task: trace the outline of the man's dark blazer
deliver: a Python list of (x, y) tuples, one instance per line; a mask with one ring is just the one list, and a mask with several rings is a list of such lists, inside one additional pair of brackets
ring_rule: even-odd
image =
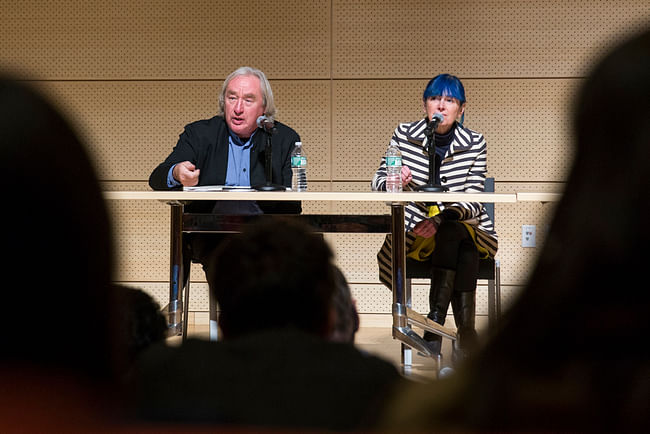
[[(198, 186), (224, 185), (228, 166), (229, 132), (225, 119), (219, 115), (210, 119), (200, 120), (186, 125), (184, 131), (180, 136), (177, 144), (165, 161), (155, 168), (149, 178), (149, 185), (155, 190), (169, 190), (167, 183), (168, 172), (173, 165), (185, 161), (191, 161), (200, 171)], [(295, 142), (300, 141), (299, 135), (291, 128), (281, 123), (275, 122), (276, 130), (272, 136), (272, 183), (290, 187), (292, 173), (290, 159)], [(250, 174), (251, 186), (266, 184), (265, 155), (267, 133), (258, 128), (253, 138), (253, 144), (250, 154)], [(301, 210), (300, 202), (287, 202), (259, 201), (258, 205), (265, 214), (299, 214)], [(212, 201), (197, 201), (186, 206), (187, 212), (211, 212), (214, 205)]]

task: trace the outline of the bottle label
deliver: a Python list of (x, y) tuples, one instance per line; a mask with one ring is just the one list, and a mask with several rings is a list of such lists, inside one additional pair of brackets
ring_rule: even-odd
[(291, 159), (291, 163), (292, 167), (304, 167), (307, 165), (307, 161), (306, 157), (302, 156), (292, 156)]
[(397, 156), (390, 156), (386, 157), (386, 165), (390, 167), (401, 167), (402, 165), (402, 158)]

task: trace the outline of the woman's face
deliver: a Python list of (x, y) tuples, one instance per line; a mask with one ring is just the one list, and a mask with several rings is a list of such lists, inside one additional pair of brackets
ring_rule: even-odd
[(429, 96), (424, 102), (424, 111), (430, 120), (435, 113), (440, 113), (444, 119), (438, 126), (436, 130), (437, 133), (442, 134), (447, 133), (452, 127), (455, 121), (460, 119), (464, 111), (465, 104), (461, 104), (459, 100), (450, 96)]

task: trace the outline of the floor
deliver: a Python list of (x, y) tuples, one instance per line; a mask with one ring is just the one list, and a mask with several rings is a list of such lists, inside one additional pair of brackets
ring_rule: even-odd
[[(431, 358), (419, 356), (416, 351), (412, 351), (412, 363), (410, 368), (404, 369), (401, 362), (401, 343), (391, 337), (391, 315), (367, 315), (361, 315), (360, 327), (355, 340), (356, 346), (361, 350), (385, 359), (391, 362), (406, 376), (416, 381), (430, 381), (438, 377), (437, 361)], [(441, 366), (443, 376), (448, 366), (451, 353), (451, 341), (444, 338), (443, 343)], [(189, 325), (187, 335), (208, 339), (209, 335), (208, 325)], [(486, 325), (487, 319), (477, 316), (477, 329), (480, 333)], [(180, 343), (180, 337), (171, 337), (170, 343)], [(447, 326), (454, 327), (453, 317), (449, 317)]]

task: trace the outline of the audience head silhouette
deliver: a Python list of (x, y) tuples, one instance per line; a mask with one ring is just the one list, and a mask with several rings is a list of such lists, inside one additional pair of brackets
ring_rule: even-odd
[(351, 291), (345, 276), (340, 268), (334, 266), (334, 271), (337, 289), (334, 295), (333, 302), (335, 317), (334, 325), (332, 333), (329, 337), (330, 340), (338, 342), (354, 343), (356, 333), (359, 328), (359, 317), (355, 302), (352, 296)]
[(276, 218), (269, 222), (260, 223), (240, 234), (233, 235), (216, 250), (208, 274), (208, 281), (220, 307), (219, 323), (225, 340), (270, 328), (292, 327), (324, 337), (328, 337), (333, 325), (332, 300), (336, 286), (332, 263), (333, 252), (322, 238), (300, 223), (286, 219)]
[[(217, 342), (189, 338), (180, 346), (154, 345), (138, 359), (137, 409), (140, 417), (147, 420), (182, 421), (219, 424), (232, 427), (295, 430), (347, 431), (373, 426), (387, 398), (402, 379), (391, 362), (361, 352), (350, 343), (353, 318), (347, 308), (340, 319), (333, 307), (342, 287), (337, 287), (331, 251), (324, 239), (296, 220), (266, 216), (221, 244), (210, 259), (212, 266), (208, 268), (208, 281), (220, 307), (219, 321), (223, 339)], [(335, 340), (338, 318), (348, 334)]]
[(160, 306), (151, 295), (138, 288), (120, 285), (113, 285), (121, 302), (120, 315), (118, 323), (123, 334), (126, 347), (126, 352), (129, 361), (135, 361), (141, 353), (151, 345), (164, 342), (167, 336), (168, 328), (166, 319), (160, 308)]
[[(476, 358), (452, 379), (399, 398), (391, 425), (407, 429), (437, 426), (441, 429), (464, 431), (630, 431), (647, 432), (650, 428), (650, 357), (646, 343), (650, 328), (647, 311), (650, 304), (650, 294), (646, 286), (650, 238), (640, 218), (649, 214), (648, 192), (650, 180), (650, 32), (646, 32), (625, 42), (601, 59), (591, 72), (580, 91), (574, 122), (577, 144), (574, 162), (562, 199), (558, 205), (544, 246), (529, 282), (503, 320), (501, 328)], [(608, 114), (606, 101), (619, 100), (625, 111)], [(400, 405), (416, 401), (421, 403), (411, 408)]]
[[(638, 351), (647, 352), (638, 345), (639, 333), (647, 331), (649, 323), (645, 311), (649, 300), (648, 293), (639, 282), (646, 279), (645, 270), (650, 260), (647, 247), (650, 242), (649, 232), (640, 229), (638, 217), (648, 215), (650, 208), (647, 197), (650, 186), (650, 89), (650, 33), (646, 33), (624, 43), (603, 57), (594, 67), (580, 91), (574, 119), (576, 154), (562, 199), (557, 208), (544, 248), (514, 316), (523, 322), (528, 312), (551, 312), (557, 319), (556, 327), (563, 328), (563, 340), (544, 332), (559, 351), (548, 352), (545, 357), (572, 355), (591, 359), (631, 357)], [(612, 98), (622, 101), (625, 108), (625, 121), (616, 122), (603, 102)], [(605, 342), (619, 344), (624, 351), (617, 353), (609, 351)], [(531, 323), (536, 319), (529, 317)]]
[(113, 261), (113, 251), (108, 214), (90, 158), (70, 124), (34, 89), (8, 78), (1, 78), (0, 83), (0, 170), (7, 184), (4, 194), (5, 211), (2, 215), (6, 267), (3, 321), (12, 331), (5, 333), (0, 350), (0, 363), (22, 367), (74, 373), (97, 379), (110, 379), (117, 371), (120, 358), (118, 344), (111, 330), (115, 303), (113, 292), (109, 290)]

